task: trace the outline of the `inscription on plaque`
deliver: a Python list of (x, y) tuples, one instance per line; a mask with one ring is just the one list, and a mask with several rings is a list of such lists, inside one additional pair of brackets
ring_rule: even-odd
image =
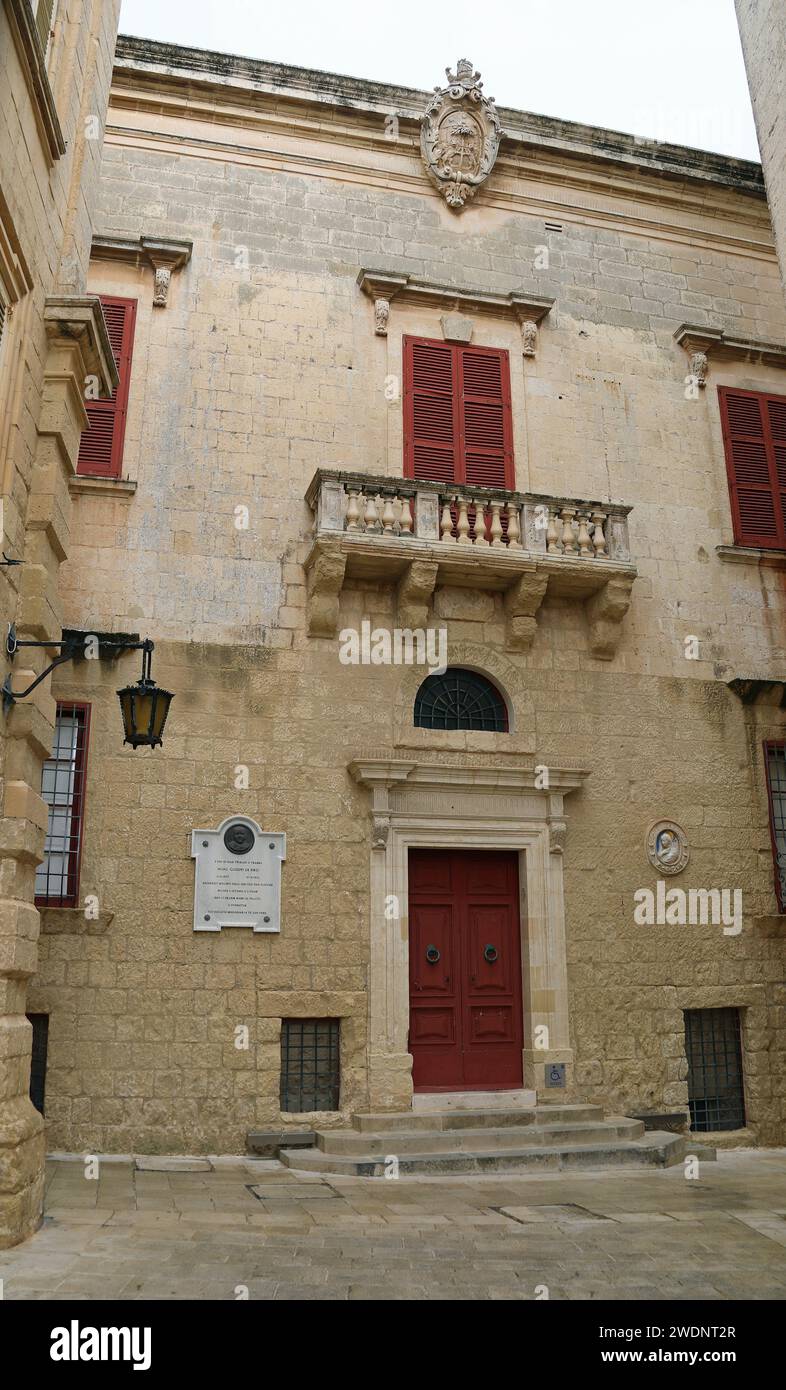
[(286, 859), (286, 835), (265, 831), (246, 816), (232, 816), (215, 829), (192, 831), (192, 856), (196, 861), (194, 908), (194, 931), (217, 931), (227, 927), (245, 927), (261, 933), (280, 933), (281, 864)]

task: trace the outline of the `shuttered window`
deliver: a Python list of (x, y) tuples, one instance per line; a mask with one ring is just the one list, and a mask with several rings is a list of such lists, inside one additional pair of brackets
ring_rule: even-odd
[(514, 486), (509, 361), (505, 350), (455, 345), (436, 340), (404, 337), (404, 473), (406, 477), (512, 490)]
[(735, 540), (739, 544), (765, 548), (786, 549), (786, 397), (720, 387), (719, 395)]
[(55, 0), (38, 0), (34, 7), (36, 28), (44, 55), (46, 55), (51, 35), (54, 11)]
[(100, 295), (110, 342), (120, 378), (119, 386), (110, 399), (86, 400), (85, 404), (90, 427), (82, 434), (77, 469), (78, 474), (105, 477), (121, 477), (136, 313), (136, 300)]

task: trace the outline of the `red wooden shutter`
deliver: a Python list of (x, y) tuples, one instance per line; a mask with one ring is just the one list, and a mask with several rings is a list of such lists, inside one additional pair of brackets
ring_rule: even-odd
[(468, 348), (435, 340), (404, 337), (404, 475), (411, 478), (510, 489), (514, 487), (509, 367), (507, 351), (488, 348)]
[(764, 548), (786, 549), (786, 397), (719, 387), (719, 397), (735, 539), (737, 543)]
[(456, 357), (452, 346), (443, 342), (404, 337), (404, 362), (405, 476), (447, 482), (456, 481), (459, 431), (456, 383)]
[(119, 386), (111, 398), (85, 402), (90, 427), (82, 434), (77, 469), (78, 474), (108, 477), (121, 477), (136, 311), (136, 300), (101, 295), (101, 300), (110, 342), (120, 378)]
[(510, 490), (515, 486), (512, 471), (512, 441), (508, 355), (505, 351), (477, 348), (459, 348), (458, 352), (461, 401), (462, 449), (464, 460), (464, 481), (471, 485), (492, 487)]

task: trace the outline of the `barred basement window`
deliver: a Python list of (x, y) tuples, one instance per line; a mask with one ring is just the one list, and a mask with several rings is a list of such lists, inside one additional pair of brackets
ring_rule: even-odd
[(786, 748), (782, 742), (765, 742), (764, 750), (768, 792), (770, 827), (776, 896), (780, 913), (786, 912)]
[(496, 687), (485, 677), (472, 671), (459, 668), (450, 668), (442, 675), (428, 676), (418, 690), (415, 702), (414, 717), (415, 727), (445, 730), (477, 730), (507, 732), (509, 727), (506, 704)]
[(79, 879), (83, 833), (85, 786), (90, 715), (90, 705), (58, 702), (53, 755), (44, 765), (42, 777), (42, 796), (49, 806), (49, 816), (43, 863), (36, 870), (35, 901), (42, 906), (76, 907), (79, 899)]
[(282, 1063), (281, 1074), (280, 1107), (283, 1112), (333, 1111), (339, 1110), (340, 1076), (340, 1021), (336, 1019), (283, 1019), (282, 1023), (281, 1046)]
[(745, 1115), (739, 1009), (734, 1008), (685, 1010), (686, 1050), (688, 1065), (688, 1085), (691, 1131), (696, 1132), (735, 1130), (745, 1126)]
[(44, 1107), (48, 1041), (49, 1016), (45, 1014), (34, 1014), (26, 1016), (33, 1027), (32, 1053), (30, 1083), (30, 1101), (42, 1115), (46, 1112)]

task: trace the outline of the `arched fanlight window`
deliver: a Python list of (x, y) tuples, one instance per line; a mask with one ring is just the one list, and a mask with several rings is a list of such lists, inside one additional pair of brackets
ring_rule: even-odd
[(487, 678), (473, 671), (460, 668), (450, 668), (443, 674), (430, 675), (420, 686), (415, 700), (414, 721), (416, 727), (445, 730), (476, 730), (508, 732), (508, 716), (506, 704), (499, 691)]

